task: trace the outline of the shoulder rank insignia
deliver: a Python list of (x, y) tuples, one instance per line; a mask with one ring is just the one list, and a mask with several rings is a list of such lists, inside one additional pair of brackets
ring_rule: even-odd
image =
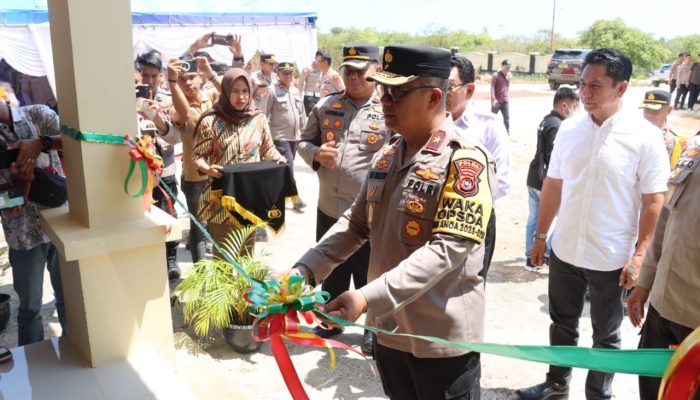
[(383, 107), (380, 105), (374, 105), (373, 104), (372, 109), (374, 112), (383, 113)]
[(381, 126), (380, 125), (380, 124), (376, 122), (373, 122), (369, 124), (369, 128), (373, 130), (379, 130)]
[(341, 128), (343, 123), (342, 119), (339, 118), (334, 120), (333, 126), (335, 129), (339, 129)]
[(335, 134), (334, 132), (329, 130), (325, 133), (325, 137), (326, 141), (331, 141), (335, 140)]
[(337, 101), (331, 104), (331, 108), (334, 109), (341, 109), (343, 108), (343, 104)]
[(375, 133), (371, 133), (367, 136), (367, 140), (366, 140), (368, 144), (375, 144), (378, 142), (379, 138)]
[(324, 128), (329, 128), (330, 126), (330, 119), (326, 117), (326, 118), (323, 119), (323, 123), (322, 124)]
[(386, 169), (389, 165), (390, 163), (388, 159), (387, 159), (381, 158), (383, 159), (378, 160), (375, 165), (375, 168), (380, 169)]
[(445, 131), (439, 130), (433, 133), (429, 139), (425, 149), (435, 152), (439, 152), (445, 142), (446, 136)]
[(389, 156), (393, 155), (396, 153), (396, 149), (392, 146), (390, 146), (385, 148), (384, 147), (383, 153), (384, 155)]
[(431, 167), (426, 167), (428, 168), (418, 168), (416, 169), (415, 174), (425, 180), (434, 180), (436, 181), (440, 179), (440, 174), (434, 171)]

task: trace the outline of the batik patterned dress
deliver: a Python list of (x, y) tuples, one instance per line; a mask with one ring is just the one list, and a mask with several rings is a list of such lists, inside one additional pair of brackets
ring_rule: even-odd
[[(206, 160), (209, 165), (228, 165), (257, 162), (265, 160), (280, 160), (285, 163), (287, 161), (275, 148), (266, 116), (261, 113), (238, 124), (230, 124), (212, 113), (200, 121), (199, 129), (193, 147), (192, 162), (202, 158)], [(221, 204), (220, 199), (213, 197), (211, 191), (212, 177), (208, 179), (201, 198), (197, 216), (199, 220), (220, 224), (227, 223), (237, 225), (236, 221), (232, 220), (231, 216)]]

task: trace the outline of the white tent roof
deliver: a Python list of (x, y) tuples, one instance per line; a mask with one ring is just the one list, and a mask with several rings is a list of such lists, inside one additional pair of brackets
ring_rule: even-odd
[[(152, 49), (160, 51), (166, 60), (182, 55), (196, 38), (208, 32), (231, 33), (242, 35), (242, 45), (245, 58), (249, 59), (258, 51), (276, 54), (276, 59), (294, 61), (300, 68), (310, 64), (317, 47), (317, 38), (315, 24), (317, 16), (303, 1), (283, 2), (268, 0), (171, 0), (167, 1), (145, 0), (131, 0), (134, 50), (134, 56)], [(4, 58), (14, 68), (23, 73), (35, 76), (46, 75), (55, 93), (53, 62), (46, 0), (4, 0), (0, 10), (0, 58)], [(216, 46), (206, 49), (216, 61), (231, 63), (231, 54), (226, 46)], [(105, 49), (109, 49), (109, 34), (105, 32), (95, 32), (105, 37)]]

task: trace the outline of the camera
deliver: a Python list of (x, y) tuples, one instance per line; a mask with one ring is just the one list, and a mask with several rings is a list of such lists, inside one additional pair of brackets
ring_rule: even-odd
[(211, 45), (223, 45), (230, 46), (233, 40), (233, 35), (231, 34), (224, 35), (222, 34), (213, 34), (211, 37), (210, 41)]
[(136, 97), (139, 98), (148, 98), (149, 91), (150, 89), (149, 85), (142, 84), (138, 84), (135, 88), (136, 92)]
[(182, 61), (182, 62), (180, 66), (182, 74), (183, 73), (190, 73), (197, 72), (197, 65), (196, 61), (192, 58), (187, 57), (183, 57), (178, 59)]
[(11, 188), (7, 190), (0, 192), (0, 209), (5, 209), (12, 208), (24, 205), (24, 197), (23, 190), (19, 188)]

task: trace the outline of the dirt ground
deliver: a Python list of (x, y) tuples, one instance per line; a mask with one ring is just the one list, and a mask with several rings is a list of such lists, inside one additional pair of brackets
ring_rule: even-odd
[[(487, 307), (485, 341), (508, 344), (548, 345), (548, 325), (547, 270), (537, 273), (523, 271), (525, 228), (528, 209), (525, 180), (528, 166), (534, 153), (537, 127), (542, 117), (550, 111), (553, 93), (543, 84), (514, 84), (511, 88), (511, 145), (512, 165), (511, 174), (512, 192), (497, 203), (497, 239), (496, 250), (486, 286)], [(328, 351), (289, 345), (290, 355), (311, 399), (385, 399), (379, 379), (373, 371), (374, 362), (341, 350), (335, 351), (338, 357), (336, 370), (329, 369)], [(240, 355), (230, 350), (219, 335), (197, 341), (201, 347), (235, 378), (241, 390), (251, 398), (274, 399), (290, 399), (268, 346), (264, 345), (260, 352), (252, 355)], [(316, 202), (318, 191), (316, 176), (299, 158), (296, 163), (296, 178), (301, 195), (308, 204), (306, 212), (298, 213), (288, 209), (286, 230), (263, 246), (270, 254), (268, 259), (277, 271), (288, 268), (314, 243)], [(547, 365), (482, 354), (482, 399), (515, 399), (514, 389), (543, 382)], [(0, 291), (13, 294), (13, 314), (8, 328), (0, 334), (0, 345), (16, 346), (16, 301), (9, 272), (2, 279)], [(700, 130), (700, 116), (676, 111), (671, 117), (671, 125), (678, 134), (691, 135)], [(615, 399), (638, 399), (636, 376), (618, 374), (612, 384)], [(52, 292), (46, 278), (43, 312), (47, 334), (56, 334), (59, 329), (52, 304)], [(636, 348), (639, 332), (626, 320), (622, 323), (623, 348)], [(582, 399), (586, 370), (574, 370), (570, 399)], [(591, 346), (590, 318), (586, 307), (580, 326), (580, 346)], [(488, 112), (488, 85), (478, 85), (476, 99), (471, 106)], [(636, 108), (647, 88), (631, 87), (625, 98), (625, 107)], [(358, 328), (350, 328), (337, 339), (349, 345), (359, 347), (362, 331)], [(186, 271), (190, 266), (189, 253), (181, 243), (178, 256), (181, 267)], [(173, 309), (173, 329), (189, 331), (182, 322), (179, 310)]]

